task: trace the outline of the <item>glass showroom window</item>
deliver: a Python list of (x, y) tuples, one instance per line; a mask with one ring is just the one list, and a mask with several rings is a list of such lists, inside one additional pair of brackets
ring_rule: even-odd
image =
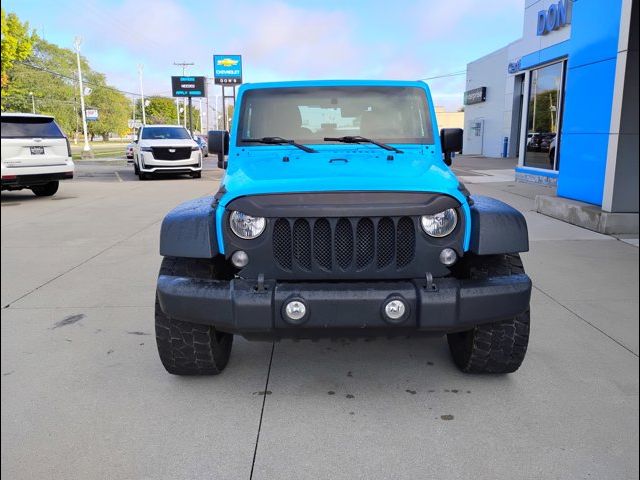
[(527, 125), (526, 150), (524, 164), (530, 167), (553, 170), (559, 170), (559, 150), (561, 115), (564, 85), (564, 68), (565, 62), (559, 62), (531, 71)]

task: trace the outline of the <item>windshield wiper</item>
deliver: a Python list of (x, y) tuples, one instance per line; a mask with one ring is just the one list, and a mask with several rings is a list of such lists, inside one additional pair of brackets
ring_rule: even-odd
[(376, 141), (365, 137), (359, 136), (344, 136), (340, 137), (325, 137), (323, 141), (335, 141), (345, 143), (352, 143), (356, 144), (365, 143), (370, 143), (384, 149), (389, 151), (393, 151), (397, 153), (403, 153), (402, 151), (392, 146), (382, 143)]
[(311, 148), (304, 145), (298, 143), (293, 140), (285, 139), (281, 137), (264, 137), (255, 139), (247, 138), (241, 139), (242, 142), (255, 143), (259, 143), (273, 145), (279, 145), (288, 144), (298, 148), (306, 152), (311, 153), (317, 153), (317, 151)]

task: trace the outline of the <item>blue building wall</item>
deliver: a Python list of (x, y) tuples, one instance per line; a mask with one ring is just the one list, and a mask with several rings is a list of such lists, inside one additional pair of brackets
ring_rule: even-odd
[(560, 147), (560, 161), (557, 194), (561, 196), (598, 205), (602, 204), (609, 134), (621, 10), (621, 0), (575, 0), (572, 8), (571, 39), (523, 57), (521, 61), (521, 68), (526, 69), (563, 57), (568, 57)]

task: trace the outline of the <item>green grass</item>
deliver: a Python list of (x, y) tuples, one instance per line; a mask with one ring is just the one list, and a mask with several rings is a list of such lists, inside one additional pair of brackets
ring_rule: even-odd
[[(125, 148), (128, 143), (102, 142), (94, 142), (90, 143), (90, 147), (94, 154), (94, 158), (123, 158), (125, 154)], [(84, 145), (81, 141), (77, 145), (71, 144), (72, 156), (73, 160), (80, 160)]]

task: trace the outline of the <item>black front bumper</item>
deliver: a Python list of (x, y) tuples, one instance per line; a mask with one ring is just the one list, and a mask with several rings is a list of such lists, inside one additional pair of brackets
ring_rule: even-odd
[[(415, 332), (450, 332), (466, 330), (478, 324), (488, 323), (510, 318), (528, 310), (532, 285), (528, 275), (498, 276), (481, 280), (435, 279), (431, 285), (424, 280), (365, 282), (288, 282), (265, 281), (261, 286), (257, 282), (240, 279), (220, 281), (161, 275), (158, 280), (157, 290), (160, 306), (165, 314), (175, 319), (214, 326), (219, 330), (242, 335), (249, 338), (314, 338), (352, 335), (365, 336), (373, 335), (408, 334)], [(285, 320), (284, 305), (294, 299), (304, 301), (308, 312), (302, 322), (297, 323)], [(402, 321), (394, 322), (385, 318), (384, 306), (390, 299), (401, 299), (408, 308)]]

